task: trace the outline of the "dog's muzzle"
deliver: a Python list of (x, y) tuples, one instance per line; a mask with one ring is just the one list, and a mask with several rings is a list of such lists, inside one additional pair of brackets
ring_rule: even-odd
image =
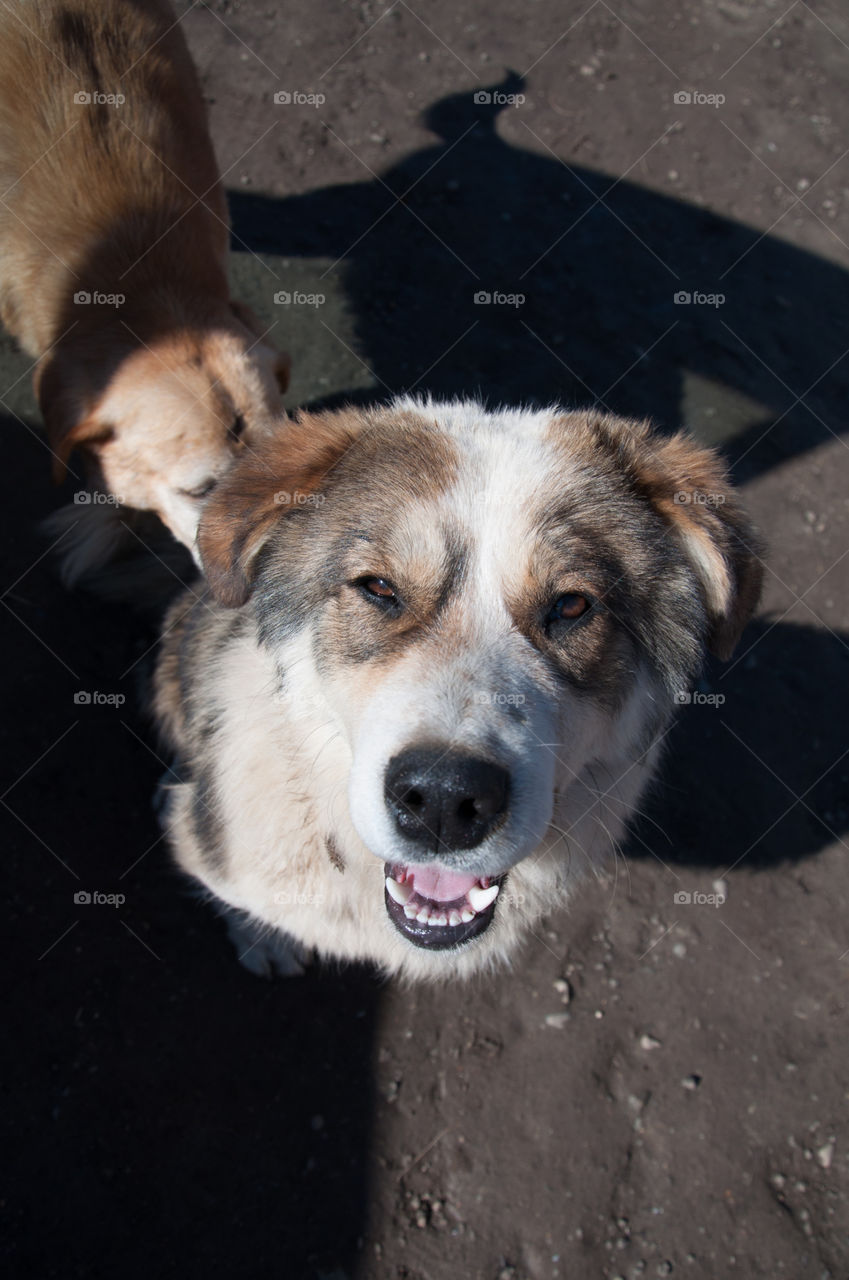
[(395, 756), (386, 769), (384, 792), (385, 802), (396, 830), (409, 850), (409, 862), (386, 865), (385, 902), (390, 919), (401, 934), (416, 946), (440, 950), (460, 946), (483, 933), (493, 921), (501, 878), (482, 877), (456, 868), (457, 854), (477, 847), (506, 819), (511, 779), (505, 769), (492, 761), (440, 748), (414, 748)]

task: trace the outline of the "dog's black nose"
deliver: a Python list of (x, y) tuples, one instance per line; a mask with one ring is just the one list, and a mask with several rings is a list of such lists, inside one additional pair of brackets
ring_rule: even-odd
[(506, 810), (509, 790), (509, 775), (505, 769), (487, 760), (442, 749), (409, 749), (392, 759), (387, 768), (385, 780), (385, 801), (400, 834), (407, 840), (430, 852), (466, 849), (479, 845), (496, 825)]

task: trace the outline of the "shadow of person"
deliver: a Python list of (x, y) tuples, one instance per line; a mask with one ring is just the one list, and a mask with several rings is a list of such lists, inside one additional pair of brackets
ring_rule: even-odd
[[(424, 119), (440, 140), (365, 182), (331, 187), (283, 200), (231, 191), (235, 244), (289, 256), (328, 258), (340, 264), (362, 354), (375, 374), (379, 395), (410, 389), (442, 396), (481, 394), (490, 402), (597, 404), (671, 427), (695, 416), (702, 437), (727, 445), (742, 480), (832, 438), (844, 425), (838, 407), (849, 393), (849, 280), (845, 271), (824, 259), (702, 208), (558, 159), (538, 138), (514, 99), (525, 89), (521, 78), (512, 74), (492, 89), (446, 97), (428, 109)], [(495, 127), (500, 113), (514, 110), (527, 135), (525, 148), (503, 141)]]

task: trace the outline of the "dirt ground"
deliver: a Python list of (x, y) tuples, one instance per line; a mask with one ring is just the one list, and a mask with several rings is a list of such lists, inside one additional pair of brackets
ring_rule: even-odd
[[(9, 878), (4, 1249), (11, 1275), (45, 1277), (274, 1276), (289, 1280), (581, 1280), (666, 1276), (837, 1279), (849, 1275), (847, 1072), (849, 673), (849, 454), (843, 433), (849, 396), (849, 98), (849, 19), (839, 3), (495, 0), (365, 3), (212, 0), (182, 18), (210, 102), (212, 131), (232, 201), (234, 280), (294, 356), (291, 405), (376, 397), (405, 388), (515, 402), (600, 402), (723, 445), (770, 548), (762, 608), (731, 664), (711, 667), (671, 734), (665, 772), (623, 857), (532, 939), (511, 972), (464, 986), (408, 990), (355, 968), (265, 984), (237, 967), (219, 923), (171, 868), (150, 803), (161, 770), (142, 696), (155, 631), (126, 608), (62, 590), (37, 522), (57, 505), (22, 356), (4, 338), (0, 371), (7, 462), (2, 477), (6, 712), (2, 720), (4, 849)], [(124, 705), (75, 705), (78, 689), (123, 695)], [(77, 905), (77, 891), (125, 895), (123, 905)]]

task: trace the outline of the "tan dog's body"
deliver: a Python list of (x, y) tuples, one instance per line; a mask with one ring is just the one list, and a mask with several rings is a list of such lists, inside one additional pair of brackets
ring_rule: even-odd
[(705, 645), (727, 658), (757, 599), (761, 574), (753, 537), (717, 456), (685, 437), (654, 436), (646, 425), (591, 412), (485, 410), (475, 403), (399, 401), (377, 409), (304, 416), (237, 463), (204, 510), (198, 542), (211, 594), (188, 593), (171, 610), (156, 678), (156, 713), (176, 762), (166, 781), (165, 824), (179, 864), (248, 926), (242, 959), (257, 972), (272, 964), (290, 973), (304, 948), (331, 957), (367, 960), (412, 978), (461, 977), (504, 961), (570, 893), (583, 871), (601, 866), (622, 834), (655, 770), (668, 719), (701, 665)]
[(194, 67), (172, 10), (164, 0), (12, 0), (0, 8), (0, 318), (37, 363), (35, 383), (51, 446), (62, 466), (75, 446), (83, 448), (94, 471), (89, 478), (132, 507), (156, 511), (177, 537), (192, 547), (202, 494), (227, 470), (241, 435), (259, 434), (282, 407), (278, 392), (287, 380), (288, 362), (261, 339), (250, 311), (230, 301), (227, 278), (228, 218)]

